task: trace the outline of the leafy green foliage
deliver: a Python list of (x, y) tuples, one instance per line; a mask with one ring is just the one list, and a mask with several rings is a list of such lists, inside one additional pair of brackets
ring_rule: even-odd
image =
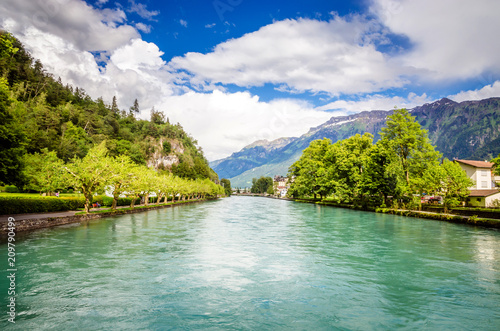
[(385, 145), (389, 150), (394, 151), (396, 156), (400, 163), (409, 189), (410, 178), (414, 176), (420, 177), (427, 166), (436, 164), (439, 158), (439, 152), (435, 151), (435, 147), (431, 144), (426, 131), (421, 129), (420, 124), (416, 121), (414, 116), (411, 116), (406, 109), (397, 109), (388, 119), (386, 123), (386, 127), (382, 128), (380, 135), (381, 137), (381, 143)]
[(69, 178), (63, 168), (63, 161), (59, 159), (54, 151), (49, 152), (45, 147), (41, 153), (27, 154), (25, 156), (25, 163), (24, 176), (26, 179), (26, 183), (25, 190), (31, 190), (48, 193), (63, 189), (67, 187)]
[(462, 169), (458, 163), (449, 160), (445, 158), (440, 166), (430, 166), (423, 174), (422, 181), (423, 191), (439, 193), (443, 195), (445, 211), (451, 208), (459, 205), (460, 201), (464, 201), (469, 194), (468, 188), (472, 186), (474, 183)]
[(298, 160), (290, 167), (289, 175), (294, 179), (288, 194), (297, 197), (303, 197), (319, 195), (323, 198), (329, 195), (339, 203), (353, 203), (367, 208), (371, 206), (388, 206), (388, 196), (392, 196), (396, 204), (403, 203), (409, 208), (417, 208), (420, 204), (419, 194), (426, 192), (435, 192), (444, 195), (446, 208), (454, 206), (467, 195), (472, 182), (458, 164), (445, 159), (440, 166), (438, 162), (439, 154), (429, 140), (427, 134), (405, 109), (396, 110), (387, 120), (387, 127), (382, 128), (379, 141), (373, 146), (373, 136), (367, 132), (362, 136), (356, 135), (333, 144), (327, 139), (313, 141)]
[(12, 185), (7, 185), (5, 188), (5, 192), (10, 193), (18, 193), (19, 191), (19, 190), (16, 186)]
[(163, 144), (163, 152), (167, 155), (171, 153), (172, 149), (171, 143), (167, 141), (164, 141)]
[(268, 191), (269, 187), (273, 188), (273, 179), (270, 177), (262, 177), (258, 178), (254, 178), (253, 180), (253, 184), (251, 190), (252, 193), (258, 193), (260, 194), (265, 193)]
[(75, 210), (83, 207), (85, 202), (83, 198), (68, 198), (46, 197), (25, 198), (19, 197), (6, 197), (2, 196), (0, 199), (0, 214), (5, 215), (11, 214), (30, 213), (53, 212), (60, 211)]
[(22, 162), (22, 158), (25, 151), (26, 137), (17, 120), (11, 113), (9, 110), (12, 101), (6, 79), (0, 77), (0, 182), (8, 184), (19, 184), (23, 181), (22, 174), (23, 163)]
[(221, 185), (224, 187), (225, 195), (229, 197), (232, 193), (231, 183), (229, 179), (222, 179), (221, 181)]
[(494, 169), (494, 173), (496, 176), (500, 176), (500, 154), (498, 154), (498, 156), (494, 159), (492, 161), (495, 165)]

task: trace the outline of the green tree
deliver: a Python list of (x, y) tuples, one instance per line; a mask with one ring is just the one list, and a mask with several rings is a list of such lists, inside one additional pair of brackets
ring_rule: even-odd
[(169, 141), (165, 140), (162, 144), (163, 148), (163, 153), (164, 151), (165, 155), (169, 155), (171, 153), (172, 149), (171, 143)]
[(407, 188), (409, 194), (410, 190), (411, 178), (420, 178), (428, 165), (437, 164), (440, 155), (439, 152), (435, 151), (435, 147), (430, 143), (426, 130), (421, 129), (420, 125), (410, 113), (405, 109), (396, 109), (392, 115), (388, 117), (386, 125), (382, 130), (380, 134), (381, 138), (381, 143), (384, 144), (386, 149), (394, 152), (401, 165)]
[(82, 158), (75, 157), (70, 163), (63, 167), (70, 175), (70, 184), (76, 189), (81, 191), (85, 198), (85, 212), (88, 213), (92, 202), (94, 193), (102, 189), (114, 179), (117, 175), (112, 172), (111, 160), (107, 156), (107, 150), (105, 146), (105, 140), (102, 143), (90, 149), (87, 155)]
[(496, 176), (500, 176), (500, 154), (495, 158), (491, 161), (491, 162), (495, 164), (494, 169), (494, 173)]
[(119, 116), (120, 112), (120, 108), (119, 110), (117, 103), (117, 99), (116, 96), (113, 96), (111, 108), (112, 113), (116, 116)]
[(332, 190), (332, 186), (327, 177), (328, 168), (325, 159), (326, 152), (327, 152), (331, 145), (331, 140), (324, 138), (325, 139), (312, 141), (308, 147), (303, 152), (299, 160), (297, 161), (290, 167), (288, 176), (291, 178), (296, 177), (290, 188), (290, 195), (296, 196), (313, 195), (315, 199), (318, 194), (325, 196)]
[(0, 182), (21, 186), (23, 179), (22, 175), (23, 165), (23, 156), (25, 152), (26, 141), (26, 137), (20, 125), (12, 115), (9, 108), (13, 100), (10, 97), (10, 91), (6, 78), (0, 78)]
[(141, 192), (144, 196), (144, 201), (146, 206), (149, 205), (149, 198), (150, 194), (157, 191), (159, 187), (158, 182), (158, 176), (157, 172), (153, 169), (147, 168), (148, 167), (143, 167), (143, 169), (140, 174), (140, 182), (142, 186), (142, 192)]
[(271, 177), (265, 177), (263, 176), (258, 179), (256, 179), (251, 189), (252, 194), (253, 193), (260, 193), (258, 194), (266, 193), (269, 187), (269, 186), (273, 187), (273, 181)]
[(329, 146), (325, 156), (325, 165), (328, 171), (322, 179), (326, 188), (324, 191), (325, 193), (333, 190), (339, 198), (350, 202), (361, 195), (361, 191), (362, 183), (361, 179), (363, 171), (366, 167), (368, 160), (370, 151), (373, 145), (373, 135), (366, 133), (362, 136), (358, 134), (347, 139), (339, 141), (334, 144)]
[(132, 107), (130, 107), (129, 112), (129, 116), (133, 117), (138, 114), (140, 113), (140, 109), (139, 104), (137, 99), (135, 99)]
[(116, 209), (119, 196), (130, 190), (133, 183), (136, 179), (137, 173), (136, 169), (138, 166), (132, 162), (128, 156), (124, 155), (120, 155), (112, 160), (111, 165), (109, 171), (114, 174), (114, 178), (109, 184), (113, 196), (113, 200), (111, 208)]
[(225, 179), (225, 178), (221, 180), (221, 185), (223, 186), (225, 193), (226, 196), (231, 196), (232, 192), (231, 184), (229, 179)]
[(69, 178), (67, 173), (65, 170), (63, 161), (58, 158), (55, 151), (48, 151), (47, 149), (43, 149), (41, 153), (27, 154), (25, 156), (25, 164), (24, 175), (27, 181), (25, 188), (30, 190), (34, 190), (41, 193), (44, 192), (50, 194), (60, 189), (66, 188), (68, 186)]
[(163, 112), (161, 111), (156, 111), (154, 107), (151, 110), (150, 119), (151, 123), (153, 123), (159, 125), (165, 124), (165, 116)]
[(374, 205), (378, 205), (387, 206), (389, 196), (393, 196), (400, 197), (404, 191), (406, 181), (402, 170), (401, 165), (393, 151), (388, 150), (384, 143), (378, 141), (368, 153), (367, 161), (361, 177), (361, 191), (370, 197)]
[(429, 167), (424, 173), (422, 179), (423, 185), (426, 185), (429, 190), (443, 196), (444, 197), (444, 201), (445, 213), (451, 208), (456, 206), (469, 195), (469, 187), (473, 186), (474, 182), (467, 176), (466, 172), (462, 169), (458, 163), (449, 160), (445, 158), (441, 165)]

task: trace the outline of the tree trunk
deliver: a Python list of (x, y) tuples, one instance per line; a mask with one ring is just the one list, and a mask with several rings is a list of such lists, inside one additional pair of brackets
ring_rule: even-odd
[(149, 204), (149, 194), (148, 192), (145, 196), (145, 200), (143, 201), (145, 201), (145, 205), (148, 206)]
[(85, 201), (85, 212), (88, 213), (89, 213), (90, 209), (90, 206), (92, 202), (92, 194), (84, 191), (84, 195), (86, 200)]
[(113, 200), (111, 208), (112, 210), (116, 210), (117, 205), (117, 201), (119, 196), (118, 194), (114, 194), (113, 196)]
[(136, 197), (138, 196), (134, 195), (131, 202), (130, 207), (130, 208), (134, 208), (136, 199), (138, 198)]

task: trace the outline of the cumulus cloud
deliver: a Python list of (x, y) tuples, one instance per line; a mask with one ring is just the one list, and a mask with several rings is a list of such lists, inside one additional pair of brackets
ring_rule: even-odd
[(279, 21), (263, 27), (255, 32), (247, 34), (240, 38), (227, 41), (216, 46), (213, 52), (207, 54), (189, 53), (181, 57), (173, 58), (169, 65), (176, 69), (191, 72), (190, 82), (195, 85), (202, 85), (207, 82), (212, 82), (242, 86), (260, 86), (266, 83), (276, 84), (291, 91), (327, 92), (333, 95), (374, 92), (393, 87), (402, 87), (407, 81), (401, 76), (406, 70), (377, 50), (369, 36), (372, 25), (360, 16), (352, 16), (347, 19), (334, 16), (330, 21), (323, 21), (304, 19)]
[(179, 25), (183, 25), (182, 26), (187, 28), (188, 24), (187, 21), (186, 21), (182, 19), (180, 19), (179, 23), (181, 24)]
[(267, 102), (260, 101), (258, 97), (247, 92), (229, 93), (216, 90), (210, 93), (200, 93), (192, 92), (166, 98), (157, 109), (162, 110), (171, 122), (180, 122), (187, 132), (195, 133), (195, 137), (203, 148), (208, 159), (213, 160), (224, 157), (259, 139), (274, 139), (286, 136), (298, 136), (303, 134), (311, 127), (317, 126), (330, 118), (330, 113), (316, 110), (309, 104), (302, 101), (287, 99), (280, 99)]
[(131, 69), (138, 71), (143, 69), (150, 70), (158, 70), (162, 68), (165, 63), (161, 58), (162, 53), (156, 44), (146, 42), (140, 39), (134, 39), (128, 44), (114, 51), (110, 59), (117, 67), (123, 70)]
[(143, 4), (139, 3), (137, 3), (133, 0), (129, 0), (130, 6), (130, 7), (127, 11), (130, 13), (134, 13), (138, 14), (141, 18), (150, 20), (155, 21), (154, 17), (158, 15), (160, 11), (151, 11), (147, 10), (147, 6)]
[(368, 96), (355, 101), (349, 100), (338, 100), (323, 106), (315, 108), (322, 111), (327, 110), (335, 110), (337, 114), (351, 114), (364, 111), (377, 110), (388, 110), (396, 108), (407, 108), (409, 109), (432, 101), (425, 93), (419, 96), (414, 93), (409, 93), (407, 97), (394, 96), (390, 97), (378, 94)]
[[(489, 70), (493, 72), (500, 69), (496, 56), (500, 51), (500, 44), (492, 33), (500, 30), (494, 13), (499, 12), (497, 1), (483, 0), (479, 2), (445, 0), (438, 2), (422, 0), (416, 6), (413, 1), (371, 0), (372, 19), (359, 15), (343, 17), (333, 16), (327, 21), (301, 19), (278, 21), (238, 38), (219, 44), (209, 54), (191, 53), (176, 57), (166, 64), (162, 58), (163, 53), (156, 44), (143, 41), (137, 31), (149, 32), (152, 27), (138, 21), (129, 26), (125, 12), (137, 14), (146, 20), (154, 20), (158, 12), (148, 10), (145, 5), (130, 1), (130, 9), (96, 9), (80, 0), (52, 0), (36, 2), (29, 0), (3, 0), (0, 4), (0, 23), (26, 45), (34, 57), (40, 59), (48, 71), (62, 78), (63, 82), (82, 87), (94, 98), (101, 96), (108, 102), (116, 95), (120, 108), (128, 110), (135, 98), (139, 100), (143, 117), (147, 118), (152, 107), (162, 111), (173, 122), (180, 122), (199, 142), (210, 160), (224, 157), (258, 139), (273, 139), (284, 136), (297, 136), (322, 123), (332, 116), (376, 109), (391, 109), (396, 106), (410, 108), (431, 101), (426, 94), (418, 95), (411, 93), (411, 85), (430, 79), (442, 82), (455, 78), (469, 78)], [(260, 86), (269, 83), (283, 93), (301, 93), (305, 91), (327, 95), (325, 102), (333, 95), (342, 98), (317, 108), (299, 99), (277, 99), (266, 102), (250, 92), (229, 93), (224, 88), (232, 84), (244, 87)], [(500, 95), (500, 81), (491, 79), (472, 91), (464, 91), (449, 97), (457, 101), (486, 98)], [(383, 53), (380, 46), (392, 46), (389, 32), (406, 36), (412, 47), (397, 53)], [(407, 96), (387, 96), (387, 88), (397, 92), (400, 87), (407, 88)], [(96, 3), (101, 6), (107, 0), (101, 0)], [(205, 28), (211, 28), (216, 24), (207, 24)], [(180, 19), (179, 24), (188, 24)]]
[(411, 50), (403, 54), (399, 59), (406, 65), (424, 70), (420, 78), (438, 80), (473, 77), (489, 70), (500, 72), (500, 63), (497, 58), (500, 53), (500, 43), (497, 35), (500, 30), (500, 21), (497, 16), (500, 11), (500, 2), (496, 0), (483, 0), (479, 1), (469, 0), (422, 0), (418, 1), (406, 0), (373, 0), (371, 9), (382, 23), (395, 33), (408, 37), (412, 44)]
[(126, 43), (131, 39), (140, 37), (137, 31), (133, 26), (117, 23), (123, 23), (125, 19), (125, 13), (119, 9), (110, 9), (98, 10), (79, 0), (52, 0), (44, 1), (18, 0), (1, 0), (0, 5), (0, 19), (4, 26), (6, 21), (10, 19), (9, 31), (17, 35), (22, 34), (27, 27), (35, 27), (39, 30), (61, 38), (71, 43), (79, 50), (92, 51), (110, 51)]
[[(166, 70), (164, 62), (161, 57), (162, 53), (155, 44), (146, 42), (140, 39), (134, 39), (113, 51), (104, 54), (100, 60), (106, 60), (104, 66), (99, 67), (94, 56), (91, 52), (78, 50), (75, 45), (57, 36), (39, 30), (33, 27), (24, 30), (20, 38), (34, 56), (42, 62), (47, 71), (61, 77), (63, 82), (85, 89), (88, 94), (95, 98), (101, 97), (109, 103), (114, 95), (118, 98), (119, 106), (124, 109), (128, 109), (136, 98), (140, 100), (142, 109), (149, 109), (160, 101), (164, 97), (173, 94), (173, 86), (172, 82), (175, 78)], [(7, 20), (7, 25), (13, 23)]]
[(467, 91), (462, 91), (454, 95), (449, 96), (447, 97), (457, 102), (460, 102), (470, 100), (480, 100), (489, 98), (494, 97), (500, 97), (500, 81), (495, 81), (494, 83), (485, 86), (479, 89)]

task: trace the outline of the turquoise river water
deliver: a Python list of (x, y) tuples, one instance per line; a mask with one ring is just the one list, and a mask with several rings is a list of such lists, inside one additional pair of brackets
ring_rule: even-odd
[(389, 329), (428, 330), (500, 330), (500, 231), (442, 222), (334, 208), (262, 198), (234, 197), (225, 199), (103, 219), (86, 224), (54, 228), (16, 237), (16, 324), (7, 321), (6, 306), (8, 302), (7, 247), (1, 244), (0, 263), (4, 275), (0, 280), (1, 302), (0, 330), (184, 330), (385, 330)]

